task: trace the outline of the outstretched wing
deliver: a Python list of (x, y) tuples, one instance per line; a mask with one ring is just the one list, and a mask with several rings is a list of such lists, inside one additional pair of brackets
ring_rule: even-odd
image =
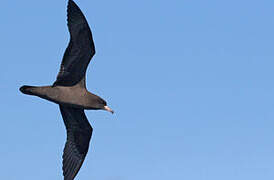
[(73, 180), (76, 175), (81, 167), (87, 153), (88, 152), (89, 144), (93, 130), (86, 117), (83, 109), (81, 109), (59, 105), (62, 116), (66, 127), (67, 133), (67, 139), (64, 150), (63, 155), (63, 170), (64, 180)]
[(80, 9), (73, 0), (69, 0), (67, 10), (67, 17), (68, 27), (70, 34), (70, 41), (68, 46), (64, 54), (59, 73), (56, 80), (53, 85), (68, 86), (72, 86), (76, 84), (84, 78), (88, 64), (95, 53), (95, 48), (93, 40), (91, 31), (87, 22), (83, 14)]

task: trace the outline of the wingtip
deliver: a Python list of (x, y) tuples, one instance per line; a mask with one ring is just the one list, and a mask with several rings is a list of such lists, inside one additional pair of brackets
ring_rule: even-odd
[(68, 3), (76, 3), (72, 0), (68, 0)]
[(67, 20), (68, 24), (69, 24), (71, 20), (71, 23), (84, 20), (85, 22), (85, 18), (81, 10), (77, 4), (72, 0), (69, 0), (67, 6)]
[(77, 6), (78, 7), (76, 3), (72, 0), (69, 0), (68, 3), (67, 7), (68, 5), (68, 10), (70, 6)]

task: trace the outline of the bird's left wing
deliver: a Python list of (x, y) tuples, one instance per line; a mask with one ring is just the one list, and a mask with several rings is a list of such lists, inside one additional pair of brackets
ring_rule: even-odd
[(70, 41), (68, 46), (64, 54), (59, 72), (56, 80), (53, 85), (66, 86), (72, 86), (76, 84), (82, 80), (85, 76), (86, 70), (89, 63), (91, 59), (95, 53), (95, 48), (91, 31), (87, 22), (82, 12), (73, 0), (69, 0), (67, 8), (67, 23), (70, 34)]
[(62, 116), (66, 127), (67, 133), (67, 139), (64, 150), (63, 155), (63, 170), (64, 180), (73, 180), (76, 175), (81, 167), (87, 153), (88, 152), (89, 144), (93, 130), (86, 117), (83, 109), (81, 109), (59, 105)]

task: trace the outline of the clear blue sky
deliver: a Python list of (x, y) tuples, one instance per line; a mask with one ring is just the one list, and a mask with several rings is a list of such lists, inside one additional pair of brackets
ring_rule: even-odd
[[(206, 0), (189, 1), (183, 0), (140, 0), (136, 1), (122, 0), (109, 1), (105, 0), (75, 0), (84, 13), (92, 29), (97, 52), (87, 71), (87, 83), (88, 89), (106, 99), (116, 114), (99, 111), (86, 111), (87, 116), (94, 129), (90, 149), (82, 168), (76, 179), (81, 180), (238, 180), (274, 180), (274, 87), (273, 83), (274, 71), (274, 27), (273, 0), (254, 1), (250, 0), (232, 0), (228, 1)], [(64, 125), (57, 105), (38, 98), (21, 94), (18, 89), (22, 85), (45, 85), (54, 83), (69, 36), (66, 24), (66, 0), (28, 1), (10, 0), (1, 2), (0, 20), (1, 24), (0, 32), (1, 66), (0, 76), (1, 84), (1, 124), (0, 128), (1, 180), (49, 180), (62, 179), (61, 158), (66, 137)]]

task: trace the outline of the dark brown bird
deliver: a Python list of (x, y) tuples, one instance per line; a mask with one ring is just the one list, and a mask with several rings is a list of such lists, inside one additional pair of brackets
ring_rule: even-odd
[(68, 0), (67, 15), (68, 27), (70, 34), (70, 42), (64, 54), (59, 73), (56, 80), (52, 86), (21, 86), (20, 91), (25, 94), (37, 96), (59, 104), (60, 109), (67, 132), (67, 139), (63, 154), (63, 170), (64, 180), (73, 180), (81, 167), (89, 148), (89, 144), (93, 130), (86, 117), (83, 109), (100, 110), (105, 110), (114, 113), (107, 105), (106, 101), (98, 96), (88, 92), (86, 88), (85, 77), (87, 67), (91, 59), (95, 53), (95, 48), (90, 28), (83, 14), (80, 9), (73, 0)]

